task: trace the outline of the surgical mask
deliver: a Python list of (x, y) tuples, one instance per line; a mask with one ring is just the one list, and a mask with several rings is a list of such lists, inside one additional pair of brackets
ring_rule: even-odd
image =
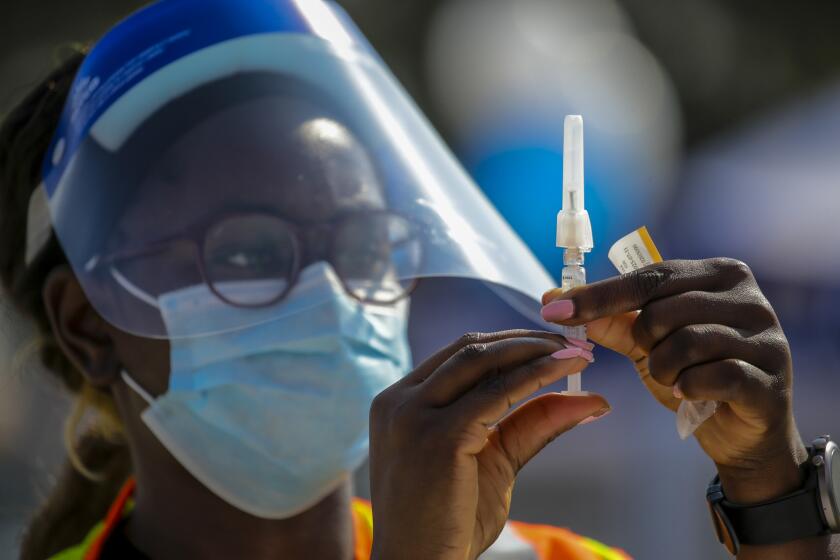
[[(276, 318), (244, 329), (195, 338), (171, 339), (170, 389), (156, 400), (123, 371), (123, 380), (151, 404), (140, 417), (166, 448), (194, 476), (227, 503), (256, 516), (275, 519), (286, 518), (308, 509), (338, 487), (367, 456), (369, 407), (374, 397), (405, 374), (411, 365), (407, 339), (407, 299), (390, 306), (365, 305), (348, 296), (330, 265), (320, 262), (305, 269), (288, 297), (278, 305), (286, 307)], [(228, 322), (232, 314), (256, 312), (224, 305), (202, 284), (159, 297), (161, 313), (170, 332), (180, 332), (186, 324), (197, 321)], [(254, 285), (243, 285), (241, 289), (260, 289)]]

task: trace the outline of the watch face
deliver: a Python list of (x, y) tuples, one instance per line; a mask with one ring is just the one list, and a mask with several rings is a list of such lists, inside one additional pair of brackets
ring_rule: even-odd
[(835, 519), (840, 513), (840, 486), (840, 448), (836, 445), (830, 445), (827, 450), (827, 464), (830, 469), (830, 483), (832, 490), (830, 497), (835, 514)]
[(725, 515), (721, 512), (719, 503), (711, 504), (710, 502), (709, 507), (716, 534), (718, 539), (733, 556), (739, 552), (739, 544), (734, 537), (735, 534)]
[(824, 465), (820, 468), (819, 485), (820, 502), (824, 520), (830, 530), (834, 533), (840, 532), (840, 447), (833, 441), (828, 441), (824, 453)]

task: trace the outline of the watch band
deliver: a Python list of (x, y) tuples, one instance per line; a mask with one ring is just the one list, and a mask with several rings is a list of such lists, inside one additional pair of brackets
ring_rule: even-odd
[(809, 537), (823, 535), (829, 533), (819, 508), (818, 481), (815, 469), (809, 469), (807, 480), (801, 489), (779, 498), (756, 504), (744, 505), (731, 502), (725, 499), (718, 475), (712, 482), (707, 492), (708, 499), (716, 505), (725, 516), (737, 543), (749, 545), (761, 545), (776, 544)]
[(771, 545), (840, 532), (837, 496), (840, 492), (837, 466), (840, 459), (840, 449), (828, 435), (815, 438), (812, 446), (808, 448), (808, 460), (803, 466), (807, 475), (801, 488), (787, 495), (760, 503), (747, 505), (734, 503), (727, 500), (717, 475), (707, 489), (707, 501), (718, 538), (731, 554), (738, 555), (741, 544), (754, 545)]

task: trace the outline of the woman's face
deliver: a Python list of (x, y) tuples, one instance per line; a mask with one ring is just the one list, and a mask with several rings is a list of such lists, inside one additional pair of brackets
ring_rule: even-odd
[[(138, 187), (137, 195), (118, 224), (115, 238), (128, 245), (177, 237), (187, 232), (202, 231), (215, 220), (230, 213), (258, 211), (271, 214), (303, 227), (302, 231), (311, 231), (310, 226), (325, 223), (347, 214), (385, 208), (384, 196), (367, 152), (345, 127), (303, 99), (272, 97), (254, 100), (228, 109), (209, 118), (185, 134), (150, 168)], [(168, 386), (169, 364), (169, 345), (167, 341), (133, 336), (108, 325), (117, 363), (154, 396), (164, 393)], [(329, 229), (303, 241), (301, 268), (324, 258), (323, 245), (329, 241)], [(182, 270), (176, 272), (163, 265), (150, 272), (161, 282), (177, 281), (181, 287), (203, 281), (197, 272), (191, 281)], [(188, 252), (182, 257), (192, 263), (194, 255)], [(158, 314), (150, 306), (149, 314)]]

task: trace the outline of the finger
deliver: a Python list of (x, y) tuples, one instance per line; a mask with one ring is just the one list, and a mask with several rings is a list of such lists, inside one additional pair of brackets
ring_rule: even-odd
[(776, 351), (767, 339), (752, 337), (744, 337), (740, 331), (723, 325), (705, 324), (685, 326), (677, 330), (656, 346), (651, 352), (649, 358), (650, 375), (661, 385), (673, 386), (681, 371), (700, 364), (728, 359), (736, 359), (746, 361), (760, 368), (764, 362), (778, 359), (775, 355)]
[(696, 324), (720, 324), (739, 329), (763, 329), (776, 323), (775, 314), (766, 300), (736, 291), (714, 292), (690, 291), (650, 302), (642, 310), (635, 321), (632, 330), (632, 335), (643, 351), (648, 352), (662, 340), (681, 327)]
[(718, 291), (730, 288), (752, 275), (748, 267), (739, 261), (728, 259), (711, 259), (702, 261), (680, 260), (667, 261), (653, 264), (635, 271), (576, 288), (562, 293), (544, 306), (542, 311), (543, 319), (566, 325), (580, 325), (600, 318), (639, 310), (651, 301), (689, 291)]
[(507, 371), (537, 359), (549, 356), (566, 348), (564, 344), (552, 339), (524, 337), (525, 338), (511, 338), (485, 343), (470, 344), (458, 350), (430, 375), (427, 380), (418, 386), (420, 398), (433, 406), (443, 406), (457, 399), (473, 387), (486, 375), (501, 375)]
[(727, 359), (693, 366), (682, 371), (675, 386), (675, 394), (683, 399), (691, 401), (703, 400), (735, 403), (756, 409), (766, 402), (768, 395), (774, 395), (773, 384), (773, 377), (748, 362), (736, 359)]
[(544, 306), (555, 299), (559, 299), (565, 291), (561, 287), (551, 289), (543, 294), (541, 300), (542, 305)]
[(455, 422), (469, 423), (478, 422), (486, 426), (492, 425), (509, 412), (516, 402), (523, 400), (542, 388), (571, 374), (580, 372), (589, 365), (588, 352), (576, 347), (566, 349), (551, 356), (540, 358), (506, 371), (491, 372), (456, 402), (452, 406), (452, 412)]
[(610, 410), (608, 402), (600, 395), (574, 396), (550, 393), (536, 398), (522, 405), (495, 426), (488, 438), (488, 444), (496, 446), (509, 461), (513, 472), (517, 472), (552, 440), (591, 417), (602, 416)]
[(648, 355), (637, 343), (633, 334), (633, 328), (639, 314), (637, 311), (610, 316), (592, 321), (586, 325), (587, 337), (597, 344), (626, 356), (635, 362), (643, 359)]
[(542, 338), (562, 343), (566, 340), (561, 334), (551, 332), (521, 329), (510, 330), (488, 333), (468, 333), (463, 335), (425, 360), (403, 379), (404, 383), (412, 385), (425, 381), (432, 373), (457, 352), (467, 346), (474, 344), (484, 344), (512, 338)]

